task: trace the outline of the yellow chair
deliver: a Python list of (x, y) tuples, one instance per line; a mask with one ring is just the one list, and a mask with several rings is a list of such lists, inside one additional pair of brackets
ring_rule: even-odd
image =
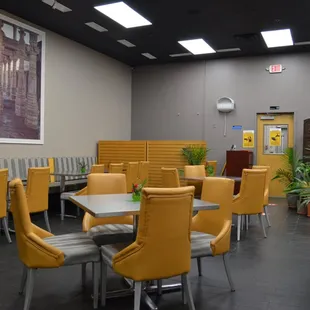
[(173, 188), (180, 187), (180, 183), (178, 170), (175, 168), (161, 168), (162, 176), (162, 187), (165, 188)]
[(267, 170), (265, 183), (264, 200), (264, 211), (267, 223), (270, 228), (271, 226), (271, 224), (268, 212), (269, 198), (269, 189), (271, 178), (271, 171), (270, 166), (261, 166), (255, 165), (251, 168), (254, 169), (265, 169)]
[[(206, 176), (205, 167), (204, 165), (188, 165), (184, 167), (184, 176), (185, 178), (189, 177), (204, 177)], [(187, 181), (187, 184), (190, 185), (195, 186), (195, 197), (198, 196), (200, 197), (202, 190), (202, 182), (200, 181)]]
[(33, 213), (44, 212), (44, 216), (46, 225), (48, 231), (51, 232), (48, 216), (48, 204), (50, 176), (50, 167), (38, 167), (34, 168), (28, 168), (28, 174), (26, 192), (27, 201), (29, 213)]
[(149, 176), (149, 170), (150, 162), (148, 161), (142, 161), (140, 162), (139, 163), (139, 170), (138, 175), (139, 183), (141, 183), (146, 180), (146, 183), (145, 185), (147, 188)]
[[(94, 297), (93, 304), (94, 308), (98, 308), (98, 303), (99, 283), (100, 257), (98, 248), (92, 240), (84, 233), (77, 233), (55, 236), (31, 223), (27, 201), (22, 182), (19, 178), (10, 182), (11, 206), (11, 210), (13, 215), (19, 258), (24, 265), (24, 270), (21, 283), (20, 294), (23, 294), (26, 285), (26, 293), (24, 305), (24, 310), (28, 310), (31, 302), (34, 283), (34, 277), (35, 271), (39, 268), (58, 268), (62, 266), (76, 265), (80, 264), (85, 265), (90, 262), (93, 264), (93, 281)], [(85, 285), (85, 277), (83, 277), (83, 285)]]
[(8, 169), (0, 169), (0, 217), (3, 227), (6, 237), (9, 243), (12, 243), (12, 241), (9, 233), (7, 217), (7, 194), (8, 174)]
[(193, 187), (170, 188), (172, 189), (150, 188), (143, 189), (142, 194), (139, 224), (136, 241), (127, 247), (116, 245), (109, 245), (101, 247), (102, 269), (101, 301), (103, 306), (105, 305), (107, 273), (107, 266), (111, 266), (117, 274), (135, 281), (134, 309), (139, 310), (140, 306), (141, 290), (143, 281), (157, 280), (165, 279), (181, 275), (185, 288), (187, 301), (191, 310), (195, 310), (190, 288), (190, 283), (188, 276), (191, 266), (191, 244), (190, 240), (192, 211), (193, 207), (194, 191)]
[(217, 210), (199, 211), (192, 221), (192, 258), (197, 258), (199, 276), (201, 276), (201, 257), (222, 255), (227, 277), (232, 291), (234, 291), (234, 285), (232, 280), (228, 263), (228, 254), (230, 250), (231, 225), (232, 223), (232, 205), (234, 186), (234, 180), (214, 177), (209, 177), (204, 180), (203, 185), (201, 199), (205, 201), (210, 201), (219, 204), (220, 208)]
[(217, 161), (207, 161), (206, 166), (212, 166), (213, 168), (213, 176), (215, 176), (217, 171)]
[[(104, 218), (96, 218), (86, 212), (83, 219), (83, 231), (88, 233), (89, 236), (93, 238), (97, 245), (110, 244), (120, 242), (127, 242), (132, 240), (133, 232), (133, 216), (124, 216)], [(115, 194), (126, 194), (126, 178), (124, 174), (90, 174), (88, 177), (88, 183), (87, 188), (80, 191), (75, 195), (92, 195)]]
[(111, 163), (109, 166), (109, 173), (123, 173), (124, 168), (124, 164), (122, 163)]
[(103, 164), (94, 164), (93, 166), (92, 164), (91, 171), (90, 173), (105, 173), (105, 165)]
[(238, 215), (237, 236), (237, 241), (240, 241), (241, 219), (242, 215), (252, 215), (256, 214), (258, 215), (263, 232), (265, 238), (267, 238), (264, 225), (262, 221), (262, 217), (264, 202), (265, 183), (267, 170), (265, 169), (256, 170), (252, 169), (243, 169), (240, 193), (234, 197), (232, 209), (234, 214)]
[(139, 169), (139, 163), (137, 162), (129, 162), (127, 168), (126, 177), (127, 187), (127, 191), (128, 193), (132, 192), (133, 184), (138, 183), (139, 181), (138, 177)]

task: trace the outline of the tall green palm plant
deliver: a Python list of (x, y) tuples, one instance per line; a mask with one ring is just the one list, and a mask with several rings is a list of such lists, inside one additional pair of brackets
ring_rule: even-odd
[(186, 158), (188, 162), (189, 165), (199, 165), (203, 163), (204, 164), (206, 160), (206, 156), (209, 150), (205, 146), (199, 145), (190, 145), (192, 146), (188, 146), (182, 149), (182, 153)]
[(283, 156), (282, 157), (283, 163), (283, 167), (278, 169), (275, 176), (272, 180), (279, 180), (280, 183), (284, 184), (285, 188), (285, 192), (291, 191), (296, 185), (296, 180), (298, 169), (301, 163), (301, 160), (294, 148), (287, 148), (284, 152)]

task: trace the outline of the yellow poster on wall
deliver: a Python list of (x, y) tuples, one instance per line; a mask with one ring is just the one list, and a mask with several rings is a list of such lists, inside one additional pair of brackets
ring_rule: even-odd
[(269, 137), (269, 145), (272, 146), (281, 146), (281, 128), (270, 128)]
[(254, 148), (254, 130), (244, 130), (243, 133), (243, 148)]

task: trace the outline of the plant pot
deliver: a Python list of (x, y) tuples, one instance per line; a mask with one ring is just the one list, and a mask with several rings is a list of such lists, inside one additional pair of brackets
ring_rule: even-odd
[(86, 168), (81, 168), (80, 171), (82, 173), (86, 173)]
[(295, 194), (289, 194), (289, 192), (286, 196), (287, 201), (289, 209), (290, 208), (295, 209), (297, 208), (298, 200), (299, 196)]
[(137, 202), (141, 201), (141, 192), (132, 192), (132, 200), (135, 202)]
[(307, 206), (303, 204), (302, 206), (300, 199), (299, 201), (298, 199), (297, 208), (297, 214), (302, 215), (306, 215), (307, 213)]
[(310, 217), (310, 203), (308, 203), (307, 208), (307, 217)]

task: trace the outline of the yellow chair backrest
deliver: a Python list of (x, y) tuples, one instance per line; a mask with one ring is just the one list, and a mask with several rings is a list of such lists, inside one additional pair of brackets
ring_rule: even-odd
[(187, 177), (205, 177), (206, 175), (205, 170), (205, 166), (203, 165), (186, 165), (184, 168), (184, 176)]
[(217, 210), (199, 211), (197, 215), (193, 219), (192, 226), (192, 230), (217, 236), (223, 231), (226, 233), (221, 237), (221, 242), (215, 243), (213, 249), (213, 255), (223, 254), (229, 251), (230, 247), (231, 226), (232, 220), (232, 206), (234, 186), (234, 181), (229, 179), (214, 177), (205, 178), (203, 183), (201, 199), (205, 201), (210, 201), (219, 204), (220, 208)]
[(26, 193), (27, 200), (29, 212), (32, 213), (40, 212), (44, 211), (48, 209), (48, 197), (49, 191), (50, 171), (50, 167), (38, 167), (34, 168), (29, 168), (28, 173)]
[[(127, 194), (126, 185), (126, 176), (123, 174), (101, 174), (90, 174), (88, 177), (88, 182), (87, 186), (88, 187), (77, 193), (77, 195), (92, 195), (115, 194)], [(96, 218), (89, 214), (90, 213), (85, 213), (83, 220), (83, 231), (88, 231), (93, 227), (98, 225), (111, 224), (132, 224), (133, 220), (132, 216), (113, 217), (107, 218)]]
[(146, 186), (147, 186), (149, 177), (149, 165), (150, 165), (149, 161), (141, 161), (139, 164), (139, 171), (138, 176), (140, 184), (141, 183), (145, 180), (147, 181), (145, 185)]
[(177, 169), (175, 168), (161, 168), (162, 176), (162, 187), (165, 188), (171, 188), (180, 187), (179, 174)]
[(8, 169), (0, 169), (0, 219), (5, 217), (7, 214), (7, 192), (8, 174)]
[(213, 168), (213, 174), (215, 177), (217, 170), (217, 161), (207, 161), (207, 166), (212, 166)]
[(124, 165), (123, 163), (111, 163), (109, 166), (109, 173), (123, 173)]
[(153, 279), (159, 279), (168, 278), (189, 272), (191, 263), (191, 244), (190, 240), (191, 228), (191, 222), (194, 194), (194, 187), (182, 187), (178, 188), (144, 188), (142, 192), (139, 225), (136, 241), (132, 244), (113, 257), (113, 269), (119, 274), (137, 281), (145, 281)]
[[(50, 173), (54, 173), (55, 171), (55, 169), (54, 158), (48, 158), (48, 162), (50, 170)], [(54, 175), (50, 175), (50, 181), (51, 183), (55, 182), (55, 177)]]
[(257, 214), (263, 212), (264, 201), (264, 197), (266, 174), (267, 173), (266, 169), (243, 169), (241, 185), (240, 192), (237, 196), (233, 201), (233, 213), (240, 214)]
[(93, 165), (92, 165), (91, 169), (91, 173), (105, 173), (105, 168), (104, 164), (95, 164)]
[(271, 180), (271, 171), (270, 166), (261, 166), (255, 165), (251, 168), (254, 169), (265, 169), (267, 170), (265, 184), (264, 201), (264, 205), (268, 205), (269, 203), (269, 188)]
[(10, 182), (11, 205), (11, 209), (13, 216), (17, 242), (19, 257), (23, 264), (30, 268), (55, 268), (63, 265), (64, 261), (64, 253), (58, 249), (46, 243), (46, 242), (42, 239), (53, 235), (48, 232), (32, 224), (30, 218), (26, 197), (23, 185), (20, 179), (16, 179)]
[(132, 188), (135, 183), (139, 182), (138, 176), (139, 168), (139, 163), (137, 162), (129, 162), (127, 168), (126, 176), (127, 188), (127, 192), (132, 192)]

